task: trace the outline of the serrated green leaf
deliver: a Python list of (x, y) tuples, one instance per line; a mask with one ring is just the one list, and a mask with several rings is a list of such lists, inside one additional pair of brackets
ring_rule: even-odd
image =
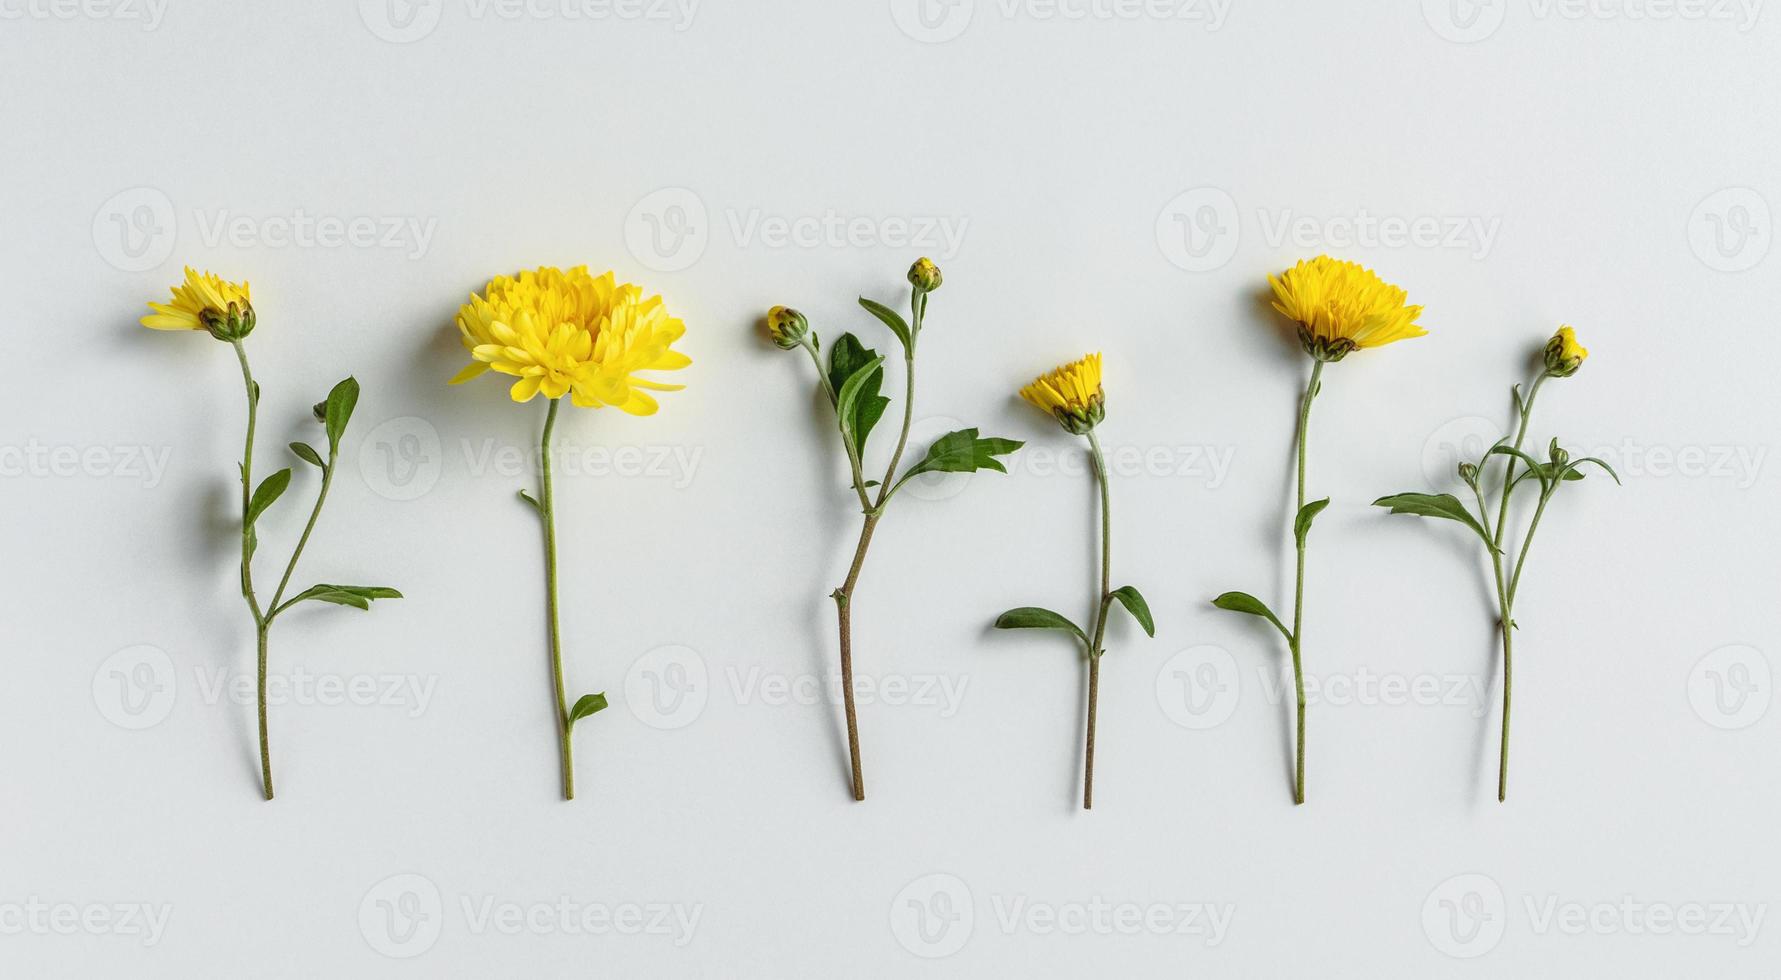
[(1261, 617), (1273, 624), (1290, 642), (1292, 635), (1265, 603), (1251, 595), (1236, 590), (1222, 594), (1211, 601), (1218, 608)]
[(899, 485), (918, 474), (929, 472), (973, 472), (981, 468), (1005, 473), (1006, 469), (995, 457), (1012, 453), (1024, 445), (1020, 441), (997, 438), (981, 438), (976, 427), (947, 433), (931, 444), (925, 457), (908, 469), (898, 481)]
[(1410, 514), (1416, 516), (1443, 518), (1461, 523), (1473, 530), (1491, 551), (1498, 551), (1482, 527), (1457, 498), (1448, 494), (1402, 493), (1380, 498), (1373, 502), (1375, 506), (1389, 507), (1392, 514)]
[(1039, 607), (1020, 607), (1003, 612), (993, 624), (997, 629), (1048, 629), (1064, 631), (1074, 635), (1087, 647), (1088, 639), (1084, 631), (1066, 617), (1053, 611)]
[(1154, 638), (1155, 634), (1154, 620), (1146, 601), (1134, 586), (1123, 586), (1112, 593), (1145, 631), (1147, 635)]
[(360, 388), (355, 378), (349, 377), (334, 385), (325, 403), (325, 425), (327, 435), (331, 448), (337, 448), (359, 398)]
[(1329, 498), (1309, 502), (1300, 509), (1295, 517), (1294, 528), (1295, 540), (1302, 546), (1316, 516), (1330, 504)]
[(898, 312), (863, 296), (858, 298), (859, 304), (885, 324), (898, 338), (906, 350), (911, 347), (912, 335), (910, 328)]
[(851, 333), (844, 333), (834, 342), (829, 354), (828, 380), (832, 389), (837, 393), (845, 383), (859, 368), (872, 361), (877, 357), (876, 352), (866, 347)]
[(289, 444), (289, 449), (302, 460), (325, 470), (326, 465), (315, 449), (302, 442), (293, 442)]
[(594, 714), (608, 707), (608, 701), (603, 692), (581, 696), (570, 709), (568, 721), (571, 725), (583, 718)]
[(244, 519), (244, 526), (252, 527), (263, 513), (268, 508), (283, 494), (288, 487), (291, 477), (291, 470), (287, 468), (278, 471), (265, 479), (253, 493)]
[(872, 428), (882, 415), (888, 399), (878, 394), (882, 381), (882, 356), (877, 356), (857, 369), (844, 383), (838, 392), (837, 413), (843, 436), (856, 458), (863, 458), (866, 441)]

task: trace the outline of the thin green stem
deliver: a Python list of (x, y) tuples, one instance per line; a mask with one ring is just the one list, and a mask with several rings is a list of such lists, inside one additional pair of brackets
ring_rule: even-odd
[(899, 438), (884, 477), (880, 485), (874, 509), (882, 509), (893, 489), (893, 481), (900, 461), (906, 448), (912, 421), (915, 385), (913, 338), (910, 347), (906, 349), (905, 365), (906, 369), (905, 404)]
[(542, 485), (539, 507), (544, 529), (550, 652), (553, 681), (555, 690), (562, 773), (562, 787), (565, 800), (574, 799), (574, 772), (571, 733), (572, 728), (567, 700), (562, 659), (559, 616), (556, 538), (554, 518), (554, 502), (551, 457), (553, 431), (560, 405), (560, 399), (550, 399), (540, 444)]
[[(858, 497), (863, 511), (873, 511), (873, 504), (866, 489), (862, 462), (854, 446), (848, 440), (843, 439), (844, 449), (848, 457), (853, 487)], [(814, 341), (807, 335), (801, 342), (801, 346), (810, 356), (816, 369), (820, 385), (830, 401), (832, 406), (838, 408), (838, 394), (832, 384), (821, 360), (819, 352)]]
[(1092, 810), (1100, 659), (1104, 651), (1105, 629), (1113, 596), (1110, 583), (1111, 548), (1110, 495), (1104, 454), (1092, 427), (1087, 434), (1100, 493), (1101, 511), (1101, 558), (1100, 589), (1093, 638), (1089, 651), (1083, 807)]
[(256, 663), (257, 681), (257, 726), (264, 798), (269, 801), (275, 798), (270, 757), (267, 694), (269, 616), (263, 613), (252, 585), (251, 560), (254, 544), (253, 528), (247, 521), (252, 496), (252, 460), (257, 420), (258, 391), (243, 344), (238, 339), (231, 342), (237, 355), (243, 379), (247, 405), (247, 422), (240, 476), (242, 488), (241, 498), (242, 520), (240, 575), (242, 591), (255, 624), (257, 647)]
[[(1290, 640), (1295, 679), (1296, 711), (1296, 741), (1294, 795), (1295, 804), (1303, 804), (1305, 800), (1306, 701), (1302, 664), (1303, 610), (1306, 552), (1306, 537), (1295, 533), (1296, 567), (1293, 624)], [(1309, 418), (1313, 401), (1317, 394), (1325, 361), (1316, 360), (1302, 399), (1297, 442), (1297, 483), (1295, 519), (1306, 503), (1306, 466)]]
[[(1543, 487), (1541, 498), (1523, 543), (1522, 551), (1506, 584), (1503, 563), (1503, 547), (1506, 535), (1511, 496), (1516, 483), (1517, 456), (1507, 454), (1500, 497), (1497, 521), (1494, 534), (1486, 522), (1486, 532), (1492, 542), (1491, 555), (1499, 604), (1503, 657), (1503, 692), (1498, 791), (1499, 802), (1505, 801), (1508, 765), (1513, 671), (1513, 604), (1523, 562), (1549, 496)], [(1543, 371), (1530, 387), (1526, 399), (1518, 399), (1519, 417), (1513, 448), (1519, 452), (1522, 448), (1531, 419), (1532, 408), (1542, 385), (1549, 376)], [(1488, 519), (1480, 494), (1480, 514)]]
[[(1513, 455), (1507, 455), (1505, 464), (1503, 484), (1495, 533), (1492, 539), (1497, 548), (1501, 548), (1506, 529), (1510, 498), (1510, 490), (1513, 485), (1518, 458)], [(1527, 398), (1520, 401), (1520, 416), (1513, 448), (1518, 451), (1522, 449), (1531, 418), (1531, 413), (1535, 399), (1548, 375), (1542, 372), (1530, 387)]]
[(337, 459), (337, 447), (331, 445), (327, 465), (322, 468), (322, 479), (316, 500), (304, 529), (295, 547), (270, 604), (267, 617), (269, 621), (283, 611), (285, 607), (281, 602), (300, 558), (315, 528), (331, 486)]

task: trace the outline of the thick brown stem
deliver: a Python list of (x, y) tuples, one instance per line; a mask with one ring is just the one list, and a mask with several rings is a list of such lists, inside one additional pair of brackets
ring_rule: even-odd
[(865, 797), (853, 678), (851, 632), (851, 602), (875, 528), (880, 518), (879, 514), (868, 514), (863, 523), (860, 538), (846, 580), (832, 595), (837, 605), (841, 677), (851, 769), (853, 796), (856, 801), (863, 801)]

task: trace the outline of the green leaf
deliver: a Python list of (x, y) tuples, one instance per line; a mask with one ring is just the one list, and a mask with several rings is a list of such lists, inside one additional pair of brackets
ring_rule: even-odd
[(877, 356), (854, 372), (839, 389), (837, 411), (843, 436), (856, 457), (863, 457), (866, 441), (872, 428), (882, 415), (889, 399), (878, 394), (882, 381), (882, 356)]
[(1329, 497), (1319, 500), (1309, 502), (1300, 509), (1295, 517), (1294, 530), (1296, 541), (1302, 546), (1316, 516), (1330, 504)]
[(859, 304), (885, 324), (898, 338), (906, 350), (911, 347), (912, 335), (909, 326), (897, 312), (877, 302), (862, 296), (858, 300)]
[(592, 715), (608, 707), (608, 701), (603, 692), (581, 696), (570, 709), (568, 721), (570, 725), (585, 717)]
[(1472, 529), (1491, 551), (1497, 550), (1482, 527), (1465, 508), (1457, 498), (1449, 494), (1403, 493), (1380, 498), (1373, 502), (1375, 506), (1389, 507), (1392, 514), (1409, 514), (1417, 516), (1442, 518), (1459, 522)]
[(1005, 467), (994, 457), (1012, 453), (1024, 445), (1020, 441), (997, 438), (980, 438), (976, 427), (947, 433), (938, 439), (930, 446), (924, 459), (909, 468), (898, 481), (898, 485), (917, 475), (928, 472), (973, 472), (982, 468), (1006, 473)]
[(1154, 621), (1146, 601), (1134, 586), (1123, 586), (1112, 593), (1136, 620), (1149, 637), (1155, 637)]
[[(872, 350), (863, 346), (853, 334), (842, 334), (830, 352), (829, 385), (837, 395), (837, 410), (845, 434), (850, 424), (856, 436), (851, 445), (856, 454), (863, 454), (867, 438), (889, 404), (889, 399), (880, 394), (883, 377), (880, 357)], [(875, 362), (881, 365), (862, 381), (850, 412), (841, 412), (838, 397), (849, 380)]]
[(283, 494), (288, 487), (291, 477), (291, 470), (287, 468), (278, 471), (265, 479), (253, 493), (244, 519), (244, 527), (252, 527), (262, 513)]
[(1491, 448), (1485, 455), (1499, 454), (1513, 457), (1520, 460), (1531, 470), (1540, 471), (1543, 465), (1529, 454), (1510, 445), (1499, 443)]
[(363, 610), (369, 609), (370, 600), (404, 598), (400, 592), (392, 588), (322, 584), (317, 584), (294, 597), (284, 604), (283, 608), (305, 600), (313, 600), (351, 606)]
[(360, 388), (356, 379), (349, 377), (340, 382), (331, 390), (325, 403), (325, 424), (327, 435), (331, 448), (337, 448), (359, 398)]
[(860, 368), (876, 358), (876, 352), (863, 346), (856, 336), (851, 333), (844, 333), (835, 342), (830, 351), (828, 377), (832, 389), (837, 393), (848, 379)]
[(1231, 591), (1220, 595), (1213, 600), (1213, 604), (1221, 609), (1243, 613), (1260, 617), (1270, 621), (1291, 643), (1291, 634), (1265, 603), (1249, 594), (1237, 591)]
[(325, 470), (326, 465), (315, 449), (302, 442), (293, 442), (289, 444), (289, 449), (302, 460)]
[(1584, 463), (1592, 463), (1600, 467), (1613, 478), (1617, 485), (1622, 485), (1617, 473), (1604, 461), (1595, 457), (1585, 457), (1571, 461), (1566, 472), (1565, 479), (1583, 479), (1582, 475), (1577, 469)]
[(543, 512), (542, 504), (525, 490), (522, 489), (517, 492), (519, 497), (540, 514), (544, 513)]
[(993, 624), (997, 629), (1048, 629), (1065, 631), (1074, 634), (1086, 647), (1089, 641), (1084, 631), (1061, 614), (1039, 607), (1020, 607), (1003, 612)]

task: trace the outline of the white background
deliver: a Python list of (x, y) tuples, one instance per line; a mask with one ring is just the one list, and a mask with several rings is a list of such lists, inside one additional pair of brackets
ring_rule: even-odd
[[(1773, 10), (1619, 0), (1578, 8), (1545, 3), (1029, 2), (491, 6), (476, 0), (259, 5), (0, 0), (0, 246), (9, 370), (0, 390), (4, 658), (0, 658), (0, 971), (10, 976), (984, 976), (1769, 976), (1776, 958), (1776, 650), (1774, 301), (1781, 23)], [(446, 388), (462, 361), (450, 316), (493, 273), (579, 262), (645, 283), (685, 318), (691, 367), (656, 418), (568, 410), (559, 493), (571, 693), (606, 690), (614, 705), (578, 733), (580, 800), (558, 801), (536, 520), (518, 501), (544, 404), (514, 405), (496, 380)], [(828, 341), (850, 328), (888, 349), (855, 295), (905, 304), (904, 268), (923, 253), (945, 268), (922, 345), (917, 439), (966, 423), (1030, 443), (1010, 471), (925, 485), (897, 500), (871, 554), (855, 608), (858, 669), (894, 692), (861, 708), (869, 801), (848, 799), (838, 706), (774, 696), (834, 670), (832, 603), (859, 520), (808, 363), (763, 342), (757, 318), (772, 303), (799, 305)], [(297, 465), (297, 484), (263, 526), (263, 580), (296, 534), (315, 478), (280, 447), (319, 436), (307, 408), (348, 372), (365, 386), (334, 495), (297, 578), (401, 588), (370, 613), (319, 605), (278, 622), (275, 669), (308, 680), (272, 708), (278, 800), (259, 800), (250, 707), (216, 686), (252, 677), (252, 631), (235, 586), (233, 493), (244, 411), (228, 348), (135, 325), (187, 263), (252, 282), (260, 326), (248, 343), (264, 386), (259, 469)], [(1498, 659), (1481, 557), (1457, 526), (1384, 515), (1371, 499), (1448, 480), (1455, 447), (1489, 444), (1534, 351), (1560, 322), (1576, 323), (1590, 361), (1541, 396), (1532, 436), (1602, 453), (1626, 479), (1569, 486), (1548, 515), (1521, 595), (1511, 796), (1494, 801)], [(1289, 608), (1291, 430), (1306, 363), (1264, 300), (1265, 275), (1321, 250), (1368, 263), (1424, 305), (1428, 335), (1334, 365), (1313, 419), (1312, 493), (1335, 498), (1312, 535), (1306, 661), (1327, 694), (1311, 705), (1308, 805), (1290, 805), (1283, 645), (1261, 622), (1212, 610), (1209, 597), (1239, 587)], [(988, 629), (1000, 609), (1035, 602), (1086, 617), (1094, 586), (1092, 490), (1073, 441), (1013, 396), (1029, 376), (1090, 349), (1105, 349), (1118, 579), (1149, 595), (1159, 636), (1116, 621), (1103, 675), (1096, 811), (1077, 810), (1082, 669), (1061, 638)], [(570, 934), (556, 906), (648, 927)], [(168, 916), (152, 937), (106, 921), (133, 904)], [(1158, 915), (1129, 935), (1103, 906)], [(359, 217), (378, 231), (358, 246), (331, 236)], [(550, 907), (505, 931), (500, 909)], [(653, 921), (657, 907), (697, 920), (691, 931)]]

